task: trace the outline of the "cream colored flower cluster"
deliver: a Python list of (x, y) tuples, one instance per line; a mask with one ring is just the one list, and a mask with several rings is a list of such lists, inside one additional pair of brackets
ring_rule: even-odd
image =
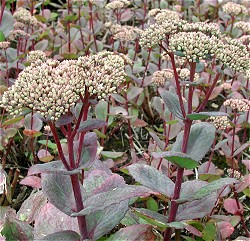
[(6, 41), (2, 41), (4, 42), (0, 42), (0, 50), (4, 50), (8, 48), (10, 46), (10, 42)]
[(247, 8), (245, 6), (231, 2), (228, 2), (222, 6), (222, 10), (226, 13), (233, 16), (236, 16), (242, 13), (243, 14), (247, 14)]
[(27, 61), (32, 62), (36, 62), (34, 61), (40, 60), (44, 62), (47, 58), (45, 53), (43, 51), (39, 50), (34, 50), (36, 51), (30, 51), (27, 56)]
[(124, 26), (117, 24), (113, 24), (108, 22), (108, 23), (105, 24), (109, 29), (114, 36), (114, 39), (118, 39), (118, 40), (127, 42), (132, 41), (139, 37), (140, 35), (143, 31), (140, 29), (136, 27), (125, 25)]
[(180, 32), (176, 34), (175, 34), (170, 37), (169, 44), (169, 48), (174, 52), (179, 51), (186, 57), (189, 62), (198, 62), (198, 61), (203, 59), (207, 59), (208, 55), (212, 56), (216, 53), (218, 46), (219, 42), (218, 38), (214, 37), (215, 36), (209, 37), (203, 33), (199, 32)]
[(32, 26), (36, 28), (38, 28), (42, 26), (40, 22), (33, 16), (31, 14), (29, 11), (21, 7), (16, 10), (16, 11), (13, 15), (14, 19), (18, 22), (20, 22), (26, 25), (28, 25)]
[(162, 22), (167, 21), (171, 19), (175, 19), (176, 20), (180, 19), (180, 17), (178, 13), (179, 12), (172, 11), (167, 9), (163, 9), (155, 15), (155, 20), (158, 22)]
[(211, 116), (209, 119), (209, 120), (216, 128), (217, 129), (223, 130), (229, 127), (230, 127), (230, 121), (227, 116)]
[(210, 36), (212, 36), (221, 37), (221, 33), (218, 25), (214, 23), (197, 22), (195, 23), (187, 23), (183, 25), (182, 31), (185, 32), (196, 32), (198, 31), (206, 34)]
[(153, 83), (157, 85), (158, 86), (164, 86), (166, 80), (169, 79), (173, 78), (174, 77), (173, 70), (171, 69), (162, 69), (164, 70), (157, 71), (153, 73), (153, 75), (152, 79)]
[(114, 1), (113, 1), (107, 4), (106, 7), (107, 10), (114, 10), (123, 8), (131, 4), (130, 3), (130, 2), (126, 0), (116, 0)]
[(30, 37), (30, 35), (24, 31), (19, 29), (17, 30), (15, 30), (11, 31), (8, 37), (9, 40), (12, 41), (19, 39), (19, 38), (24, 39)]
[(25, 26), (26, 25), (20, 22), (15, 22), (13, 26), (14, 28), (14, 30), (24, 30)]
[(241, 41), (235, 39), (231, 39), (227, 38), (225, 43), (222, 48), (218, 49), (217, 55), (217, 59), (218, 59), (224, 64), (228, 66), (234, 70), (238, 72), (243, 72), (243, 73), (248, 69), (250, 68), (250, 63), (249, 54), (247, 48), (243, 45)]
[(60, 63), (56, 60), (48, 59), (44, 62), (42, 60), (38, 60), (27, 67), (20, 73), (15, 83), (3, 94), (0, 102), (0, 106), (6, 109), (10, 114), (15, 116), (21, 114), (24, 108), (29, 108), (40, 114), (46, 118), (53, 120), (57, 120), (62, 115), (67, 113), (70, 107), (75, 105), (79, 98), (80, 93), (84, 95), (86, 87), (92, 98), (102, 99), (112, 93), (115, 93), (117, 88), (125, 79), (125, 74), (124, 67), (126, 63), (131, 64), (130, 60), (124, 55), (117, 55), (111, 52), (104, 51), (92, 56), (79, 57), (77, 60), (65, 60)]
[(80, 67), (79, 78), (83, 80), (85, 85), (88, 89), (88, 91), (91, 95), (95, 95), (99, 99), (103, 99), (111, 93), (115, 93), (117, 88), (125, 79), (126, 75), (124, 69), (125, 64), (130, 60), (123, 55), (116, 55), (110, 52), (104, 51), (92, 56), (82, 57), (78, 58), (76, 65)]
[(141, 36), (139, 42), (142, 47), (152, 48), (153, 47), (160, 43), (161, 41), (165, 39), (166, 35), (168, 35), (176, 33), (182, 29), (182, 26), (187, 22), (183, 20), (176, 20), (170, 19), (170, 20), (159, 23), (158, 22), (149, 26), (148, 28), (141, 33)]
[(39, 60), (24, 69), (19, 75), (14, 85), (10, 87), (8, 91), (4, 92), (1, 102), (1, 106), (5, 108), (11, 115), (18, 115), (23, 112), (23, 108), (29, 108), (40, 114), (46, 118), (50, 118), (52, 120), (56, 120), (62, 115), (66, 113), (70, 107), (74, 105), (78, 98), (74, 90), (74, 86), (71, 85), (67, 80), (60, 78), (55, 74), (55, 70), (60, 63), (56, 60), (49, 59), (45, 62), (39, 61)]
[(250, 22), (240, 21), (238, 22), (236, 22), (234, 26), (235, 27), (239, 28), (243, 30), (243, 32), (248, 33), (250, 33)]
[[(179, 77), (180, 77), (181, 80), (185, 80), (189, 78), (190, 76), (190, 70), (186, 68), (177, 68), (177, 72)], [(195, 73), (194, 77), (194, 81), (198, 81), (199, 79), (199, 74), (197, 73)]]
[(245, 112), (249, 110), (250, 108), (250, 101), (246, 99), (230, 99), (226, 100), (223, 104), (225, 106), (227, 106), (234, 110), (241, 112)]

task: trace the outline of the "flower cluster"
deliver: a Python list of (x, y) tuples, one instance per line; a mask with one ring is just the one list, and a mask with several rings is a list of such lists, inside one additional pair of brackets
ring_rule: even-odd
[(167, 21), (171, 19), (175, 19), (176, 20), (180, 19), (180, 17), (178, 13), (177, 12), (166, 9), (162, 9), (164, 10), (160, 10), (155, 16), (155, 20), (159, 22), (162, 22)]
[(153, 75), (152, 79), (153, 83), (157, 85), (158, 86), (164, 86), (166, 80), (169, 79), (173, 78), (174, 77), (173, 70), (171, 69), (162, 69), (164, 70), (154, 72)]
[(106, 7), (107, 10), (111, 10), (120, 9), (125, 7), (131, 4), (130, 3), (130, 2), (126, 0), (117, 0), (113, 1), (107, 4)]
[(74, 105), (78, 98), (78, 96), (74, 90), (74, 86), (72, 85), (64, 79), (59, 77), (56, 73), (56, 69), (59, 64), (57, 60), (48, 59), (45, 63), (39, 60), (24, 69), (19, 75), (14, 85), (11, 86), (8, 91), (4, 92), (1, 102), (1, 106), (5, 108), (10, 114), (15, 116), (21, 114), (24, 108), (29, 108), (40, 114), (44, 117), (53, 120), (57, 120), (61, 115), (66, 114), (69, 108)]
[[(189, 78), (190, 76), (190, 70), (186, 68), (177, 68), (177, 71), (179, 76), (181, 80), (185, 80)], [(194, 81), (198, 81), (199, 79), (199, 74), (197, 73), (195, 73), (194, 77)]]
[(14, 26), (14, 30), (24, 30), (25, 26), (26, 25), (20, 22), (15, 22), (13, 28)]
[(210, 36), (220, 37), (221, 35), (221, 33), (218, 24), (213, 23), (197, 22), (195, 23), (187, 23), (183, 25), (182, 30), (184, 32), (196, 32), (198, 31), (206, 34)]
[(239, 41), (235, 39), (226, 39), (227, 43), (223, 44), (223, 48), (218, 49), (217, 56), (218, 59), (224, 64), (228, 66), (234, 70), (238, 72), (243, 72), (250, 68), (250, 65), (249, 54), (246, 47)]
[(98, 99), (104, 99), (108, 95), (116, 92), (117, 86), (124, 82), (126, 74), (125, 75), (124, 67), (127, 62), (131, 62), (123, 55), (115, 55), (108, 51), (104, 51), (95, 55), (89, 56), (80, 57), (77, 61), (76, 65), (80, 67), (78, 75), (80, 79), (84, 82), (85, 86), (88, 88), (88, 92), (92, 95), (97, 96)]
[(10, 46), (10, 42), (6, 41), (2, 41), (4, 42), (0, 42), (0, 50), (5, 50)]
[(209, 37), (203, 33), (199, 32), (179, 32), (179, 33), (172, 35), (169, 42), (169, 46), (171, 50), (175, 52), (178, 51), (182, 53), (188, 60), (190, 62), (196, 62), (202, 59), (206, 59), (209, 55), (212, 56), (216, 53), (218, 47), (219, 41), (216, 37), (212, 36), (213, 37)]
[(19, 38), (22, 39), (28, 38), (30, 35), (24, 31), (22, 30), (15, 30), (11, 31), (8, 37), (9, 40), (12, 41), (19, 39)]
[(230, 121), (227, 116), (211, 116), (209, 119), (210, 122), (218, 129), (223, 130), (229, 127), (230, 127)]
[(130, 26), (124, 25), (126, 26), (124, 26), (117, 24), (107, 23), (106, 25), (114, 36), (114, 39), (118, 39), (118, 40), (127, 42), (132, 41), (139, 37), (142, 32), (142, 30), (138, 28)]
[(104, 51), (95, 55), (80, 57), (76, 60), (65, 60), (60, 63), (56, 60), (48, 59), (44, 62), (40, 59), (33, 62), (20, 73), (15, 83), (3, 94), (0, 102), (0, 106), (5, 108), (10, 114), (15, 116), (21, 114), (24, 108), (29, 108), (40, 114), (44, 117), (53, 120), (57, 120), (61, 115), (66, 114), (71, 106), (74, 106), (78, 99), (80, 93), (84, 95), (86, 89), (93, 98), (103, 99), (111, 93), (115, 93), (117, 88), (125, 79), (125, 74), (124, 67), (126, 63), (131, 64), (131, 60), (122, 54), (118, 55), (111, 52)]
[(34, 62), (38, 60), (45, 61), (46, 59), (46, 55), (43, 51), (37, 50), (35, 51), (30, 51), (27, 56), (27, 61), (32, 62)]
[(226, 13), (230, 14), (228, 15), (236, 16), (242, 13), (243, 14), (247, 14), (247, 8), (245, 6), (231, 2), (228, 2), (222, 6), (222, 10)]
[(250, 33), (250, 22), (239, 21), (235, 23), (234, 27), (235, 27), (239, 28), (243, 30), (243, 32), (248, 33)]
[(226, 170), (229, 177), (232, 177), (239, 180), (241, 179), (241, 173), (239, 171), (235, 170), (234, 170), (231, 168), (230, 168)]
[(141, 33), (140, 44), (143, 47), (151, 48), (155, 46), (161, 42), (165, 37), (167, 35), (173, 34), (178, 32), (186, 22), (187, 21), (181, 20), (170, 19), (170, 20), (159, 23), (157, 21), (156, 23), (151, 25), (145, 30)]
[(38, 28), (42, 26), (40, 22), (33, 16), (31, 15), (29, 11), (21, 7), (16, 10), (16, 11), (13, 15), (14, 19), (18, 22), (20, 22), (24, 24), (25, 25), (29, 25), (33, 27)]
[(225, 106), (227, 106), (236, 111), (241, 112), (245, 112), (249, 110), (250, 108), (250, 101), (246, 99), (230, 99), (226, 100), (223, 104)]

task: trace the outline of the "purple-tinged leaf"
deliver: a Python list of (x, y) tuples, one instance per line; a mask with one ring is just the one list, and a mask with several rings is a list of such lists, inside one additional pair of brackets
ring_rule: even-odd
[(110, 110), (110, 115), (118, 115), (127, 116), (128, 114), (128, 113), (125, 108), (118, 106), (114, 107), (111, 107)]
[(42, 189), (44, 193), (47, 197), (50, 203), (52, 204), (61, 211), (68, 215), (72, 214), (74, 212), (75, 208), (75, 202), (73, 196), (73, 192), (71, 183), (70, 178), (69, 176), (66, 176), (59, 173), (53, 173), (51, 174), (43, 174), (42, 177)]
[(150, 135), (162, 151), (164, 151), (165, 147), (165, 143), (162, 141), (160, 139), (155, 133), (151, 132), (149, 132)]
[(4, 222), (5, 217), (14, 218), (16, 218), (16, 211), (9, 206), (0, 206), (0, 227)]
[(31, 112), (30, 114), (26, 115), (24, 119), (24, 127), (29, 130), (32, 130), (38, 132), (42, 129), (43, 125), (43, 121), (42, 121), (40, 116), (36, 114), (33, 115), (33, 117)]
[(118, 102), (122, 104), (125, 104), (126, 103), (126, 99), (122, 96), (119, 94), (112, 94), (111, 96)]
[(116, 241), (120, 240), (125, 241), (151, 241), (156, 239), (156, 237), (153, 231), (152, 232), (152, 227), (151, 225), (143, 224), (136, 224), (138, 225), (134, 225), (124, 228), (120, 229), (119, 231), (112, 235), (106, 240), (109, 241)]
[[(191, 126), (190, 134), (189, 136), (187, 148), (187, 152), (186, 154), (188, 155), (194, 160), (198, 161), (202, 159), (208, 151), (213, 143), (215, 136), (216, 129), (213, 124), (202, 122), (204, 123), (197, 123)], [(183, 131), (178, 134), (176, 141), (173, 146), (172, 151), (179, 152), (181, 152), (182, 148), (183, 136)]]
[(231, 198), (227, 198), (224, 202), (224, 204), (223, 205), (226, 211), (231, 214), (236, 214), (236, 215), (244, 212), (244, 208), (242, 204), (240, 203), (239, 202), (239, 207), (238, 209), (238, 205), (235, 199)]
[(42, 207), (47, 203), (47, 199), (45, 195), (44, 195), (42, 191), (37, 191), (39, 192), (33, 193), (22, 203), (22, 205), (17, 214), (17, 216), (19, 219), (28, 223), (30, 223), (34, 221), (39, 213)]
[(144, 187), (138, 186), (132, 186), (126, 185), (126, 186), (115, 188), (112, 190), (105, 192), (96, 194), (96, 195), (90, 197), (86, 200), (83, 202), (85, 208), (79, 212), (77, 213), (72, 214), (71, 216), (80, 216), (87, 215), (94, 212), (101, 210), (103, 210), (108, 207), (109, 207), (114, 204), (116, 204), (134, 197), (147, 196), (154, 193), (149, 189)]
[(8, 240), (20, 240), (24, 241), (33, 240), (33, 228), (25, 222), (23, 222), (14, 218), (6, 217), (3, 225), (1, 228), (1, 235), (5, 237), (7, 241)]
[(172, 151), (169, 151), (165, 152), (156, 152), (152, 153), (153, 157), (156, 158), (164, 158), (168, 160), (179, 167), (190, 169), (192, 169), (198, 166), (200, 164), (195, 160), (194, 160), (188, 155), (184, 153), (176, 152)]
[(245, 165), (249, 172), (250, 170), (250, 160), (242, 160), (242, 163)]
[(142, 93), (143, 89), (144, 88), (140, 88), (135, 86), (131, 88), (128, 92), (127, 96), (127, 100), (129, 101), (133, 99), (138, 96), (138, 95)]
[(65, 175), (67, 175), (76, 174), (80, 172), (80, 169), (76, 169), (71, 171), (66, 170), (62, 162), (60, 161), (55, 161), (51, 162), (42, 164), (38, 164), (31, 166), (28, 172), (28, 175), (32, 175), (42, 173), (59, 173)]
[(250, 186), (250, 174), (246, 174), (243, 178), (240, 183), (236, 185), (236, 192), (239, 193), (243, 191)]
[(102, 120), (95, 119), (91, 119), (89, 120), (85, 120), (87, 121), (82, 122), (77, 132), (80, 133), (80, 132), (84, 132), (91, 131), (95, 129), (99, 129), (104, 127), (108, 125), (107, 124), (106, 121)]
[(176, 218), (177, 221), (181, 221), (193, 219), (202, 218), (209, 214), (212, 210), (213, 209), (217, 199), (217, 193), (215, 192), (207, 196), (202, 198), (202, 199), (189, 202), (179, 205), (177, 213)]
[(40, 189), (41, 187), (41, 178), (36, 176), (29, 176), (25, 177), (25, 178), (21, 180), (19, 184), (29, 186), (31, 187)]
[(208, 161), (199, 166), (198, 171), (198, 173), (199, 175), (204, 174), (216, 174), (216, 167), (212, 162), (208, 162)]
[(94, 132), (90, 132), (90, 133), (85, 134), (83, 145), (83, 148), (81, 152), (80, 162), (79, 166), (81, 167), (79, 168), (89, 168), (93, 163), (96, 159), (97, 151), (98, 142), (97, 144), (97, 136)]
[(137, 182), (141, 183), (144, 186), (151, 189), (153, 191), (161, 193), (167, 196), (172, 196), (173, 194), (174, 189), (174, 185), (173, 181), (153, 167), (148, 165), (138, 164), (133, 164), (128, 167), (129, 172)]
[(50, 234), (39, 240), (44, 241), (52, 241), (50, 240), (57, 241), (69, 240), (72, 241), (80, 241), (81, 239), (80, 235), (76, 232), (71, 230), (63, 230), (65, 231), (61, 231)]
[(181, 195), (181, 198), (176, 202), (180, 203), (188, 201), (198, 200), (211, 194), (211, 193), (216, 191), (222, 188), (227, 186), (239, 182), (235, 179), (231, 178), (221, 178), (221, 179), (214, 181), (202, 187), (197, 191), (193, 192), (192, 194), (188, 193), (184, 194), (186, 195)]
[(126, 10), (122, 12), (120, 19), (120, 21), (125, 22), (129, 20), (134, 16), (134, 12), (130, 9), (129, 8), (127, 9)]
[(223, 221), (222, 222), (218, 222), (217, 225), (217, 227), (220, 233), (222, 239), (225, 239), (231, 236), (232, 233), (233, 235), (234, 229), (234, 228), (231, 223)]
[(72, 218), (60, 211), (56, 208), (50, 203), (47, 203), (41, 210), (39, 215), (36, 217), (35, 221), (34, 230), (35, 240), (39, 241), (40, 240), (46, 235), (65, 230), (72, 230), (78, 233), (79, 233), (78, 225), (77, 220), (76, 218)]
[(57, 127), (65, 125), (72, 123), (74, 118), (71, 116), (67, 115), (64, 115), (60, 116), (58, 120), (57, 120), (55, 124), (56, 124)]
[(42, 149), (40, 149), (37, 154), (38, 157), (40, 161), (45, 162), (49, 162), (54, 159), (54, 156), (50, 154), (48, 150)]
[(153, 226), (156, 226), (163, 231), (168, 227), (167, 225), (168, 221), (168, 217), (162, 214), (157, 213), (157, 212), (142, 208), (133, 208), (132, 211), (136, 213), (135, 214), (146, 221)]
[(186, 230), (195, 235), (199, 237), (203, 236), (202, 235), (202, 233), (196, 228), (191, 225), (187, 225), (185, 228)]
[(126, 201), (123, 201), (118, 204), (111, 205), (110, 207), (103, 209), (105, 210), (95, 212), (88, 215), (86, 217), (87, 224), (89, 236), (91, 239), (96, 240), (108, 233), (117, 225), (120, 223), (120, 222), (124, 217), (128, 209), (128, 205), (129, 201), (125, 200)]
[(164, 92), (160, 93), (165, 105), (169, 110), (172, 113), (177, 117), (183, 120), (184, 120), (184, 118), (181, 109), (179, 100), (176, 94), (173, 93), (169, 91), (162, 91)]
[(234, 157), (238, 155), (243, 151), (250, 146), (250, 142), (249, 142), (242, 144), (238, 149), (234, 151), (233, 156)]

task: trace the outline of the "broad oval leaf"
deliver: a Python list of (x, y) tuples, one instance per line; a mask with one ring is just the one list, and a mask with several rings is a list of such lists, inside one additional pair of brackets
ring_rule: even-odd
[(183, 120), (184, 120), (184, 117), (181, 110), (179, 99), (176, 94), (173, 93), (169, 91), (163, 91), (161, 94), (161, 96), (163, 100), (165, 105), (169, 110), (172, 113), (177, 117)]
[(230, 116), (227, 113), (223, 112), (201, 112), (197, 113), (187, 114), (187, 118), (189, 118), (191, 120), (202, 120), (212, 116)]
[(77, 129), (78, 134), (80, 132), (92, 131), (94, 129), (99, 129), (104, 127), (107, 126), (107, 122), (103, 120), (93, 119), (89, 119), (91, 120), (87, 120), (83, 122), (82, 122), (78, 130)]
[(112, 190), (105, 192), (99, 193), (95, 195), (90, 197), (84, 201), (84, 209), (77, 213), (73, 213), (71, 216), (75, 217), (76, 216), (83, 216), (100, 210), (104, 210), (106, 208), (112, 206), (110, 205), (121, 203), (119, 202), (124, 201), (134, 197), (147, 196), (153, 193), (151, 190), (145, 187), (137, 186), (132, 186), (126, 185), (126, 186), (115, 188)]
[(61, 211), (66, 214), (69, 215), (73, 213), (75, 209), (75, 202), (73, 198), (73, 191), (71, 182), (69, 176), (67, 176), (57, 173), (54, 173), (50, 174), (43, 174), (42, 177), (42, 189), (44, 193), (47, 197), (50, 203), (52, 204)]
[(61, 231), (50, 234), (39, 240), (44, 241), (58, 241), (67, 240), (74, 241), (78, 241), (82, 238), (80, 236), (77, 232), (70, 230), (63, 230), (65, 231)]
[[(206, 154), (213, 143), (215, 136), (216, 128), (211, 124), (207, 123), (203, 122), (205, 123), (197, 123), (192, 125), (191, 128), (188, 141), (187, 150), (186, 154), (188, 154), (193, 160), (198, 161), (202, 159)], [(183, 133), (185, 133), (183, 131), (178, 134), (176, 141), (173, 146), (172, 151), (177, 152), (182, 152)]]
[(141, 183), (144, 186), (151, 189), (153, 191), (161, 193), (167, 196), (172, 196), (174, 191), (174, 185), (173, 181), (153, 167), (148, 165), (138, 164), (133, 164), (128, 167), (129, 172), (137, 182)]

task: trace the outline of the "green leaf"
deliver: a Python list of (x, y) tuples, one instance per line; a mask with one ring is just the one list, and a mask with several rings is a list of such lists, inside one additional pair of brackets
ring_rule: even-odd
[(216, 180), (220, 179), (220, 176), (219, 175), (211, 174), (200, 174), (199, 177), (199, 179), (204, 181), (211, 182), (215, 181)]
[(5, 39), (5, 37), (2, 31), (0, 29), (0, 42), (4, 41)]
[(197, 113), (187, 114), (187, 118), (189, 118), (191, 120), (200, 120), (205, 119), (212, 116), (228, 116), (228, 114), (224, 112), (199, 112), (201, 113)]
[(161, 94), (163, 100), (165, 105), (169, 110), (172, 113), (177, 117), (183, 120), (184, 120), (181, 109), (179, 99), (177, 95), (169, 91), (163, 91)]
[(3, 127), (8, 125), (17, 123), (18, 122), (24, 118), (23, 116), (20, 116), (13, 118), (5, 121), (2, 125)]
[(26, 223), (13, 218), (6, 217), (5, 220), (4, 224), (2, 226), (1, 235), (5, 237), (6, 239), (6, 241), (19, 240), (23, 240), (32, 241), (33, 239), (33, 228)]
[[(192, 125), (191, 128), (188, 141), (187, 150), (187, 155), (189, 155), (192, 159), (196, 161), (200, 161), (205, 155), (208, 151), (213, 143), (215, 136), (216, 129), (213, 124), (203, 122), (201, 123), (197, 123)], [(178, 134), (176, 141), (173, 145), (172, 151), (177, 152), (182, 152), (183, 135), (183, 131)]]
[(118, 152), (106, 151), (102, 151), (101, 154), (103, 156), (106, 158), (117, 159), (117, 158), (121, 158), (124, 154), (124, 152)]
[(188, 155), (184, 153), (178, 152), (169, 151), (165, 152), (154, 152), (153, 154), (154, 158), (165, 158), (176, 165), (183, 168), (192, 169), (198, 166), (199, 164), (198, 162)]
[(146, 202), (147, 204), (147, 209), (151, 210), (152, 211), (158, 212), (158, 203), (155, 201), (156, 200), (151, 197), (148, 197)]
[(57, 148), (56, 144), (51, 142), (50, 140), (46, 141), (48, 140), (40, 140), (37, 142), (48, 147), (54, 150)]
[(135, 208), (131, 210), (136, 213), (136, 215), (143, 219), (148, 223), (154, 226), (156, 226), (162, 231), (164, 231), (167, 227), (168, 217), (164, 215), (157, 213), (157, 212), (142, 208)]
[(211, 241), (215, 240), (216, 236), (216, 228), (215, 223), (211, 222), (208, 222), (202, 233), (202, 238), (206, 241)]

